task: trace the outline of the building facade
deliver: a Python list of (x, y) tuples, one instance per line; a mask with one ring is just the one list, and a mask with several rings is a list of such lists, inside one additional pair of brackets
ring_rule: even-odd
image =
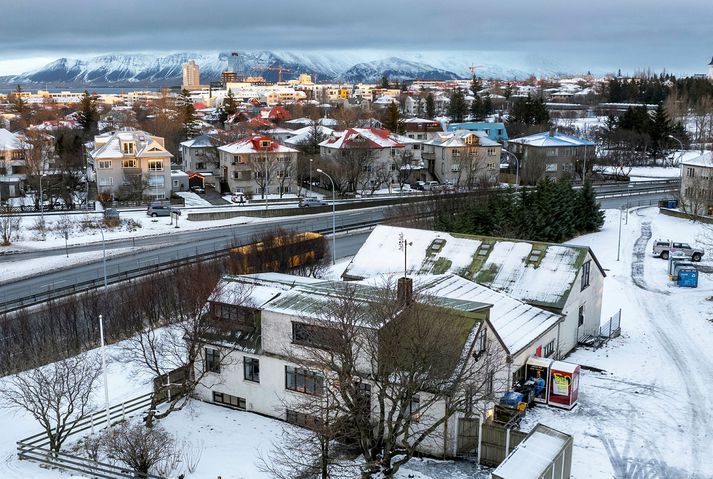
[(472, 188), (478, 186), (490, 186), (496, 184), (498, 179), (501, 150), (501, 144), (489, 139), (485, 132), (477, 131), (456, 130), (458, 131), (439, 133), (437, 137), (423, 144), (421, 155), (426, 164), (426, 168), (439, 182), (465, 188)]
[(200, 86), (200, 78), (199, 67), (194, 60), (190, 60), (189, 62), (182, 65), (182, 88), (189, 89), (196, 88)]
[(165, 148), (163, 138), (138, 130), (128, 128), (113, 132), (109, 132), (96, 136), (93, 141), (87, 144), (88, 177), (95, 180), (98, 193), (107, 195), (113, 200), (162, 200), (170, 198), (172, 189), (171, 174), (171, 155)]
[(4, 128), (0, 128), (0, 201), (19, 196), (24, 189), (27, 178), (26, 159), (26, 150), (27, 146), (20, 135), (14, 134)]
[(681, 166), (681, 200), (683, 208), (688, 214), (713, 216), (713, 153), (707, 152), (699, 156), (690, 160), (682, 161)]
[(268, 136), (258, 135), (253, 135), (218, 148), (220, 163), (222, 189), (232, 192), (242, 192), (254, 196), (291, 194), (298, 192), (295, 185), (298, 150), (283, 145)]

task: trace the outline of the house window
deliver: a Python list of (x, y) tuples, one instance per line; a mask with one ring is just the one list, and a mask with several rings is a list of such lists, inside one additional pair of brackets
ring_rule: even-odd
[(271, 144), (271, 141), (267, 140), (262, 140), (260, 143), (260, 147), (263, 148), (269, 148)]
[(591, 260), (590, 260), (583, 263), (582, 267), (581, 286), (581, 290), (583, 290), (589, 286), (590, 284), (590, 274)]
[(452, 149), (451, 152), (453, 157), (459, 157), (461, 154), (460, 150), (456, 149)]
[(196, 168), (197, 170), (201, 170), (205, 169), (205, 163), (201, 162), (197, 162), (196, 164)]
[(220, 352), (218, 349), (208, 348), (204, 348), (205, 364), (204, 362), (206, 372), (220, 373)]
[(420, 398), (417, 394), (411, 397), (409, 405), (409, 413), (412, 417), (412, 421), (418, 421), (420, 418)]
[(289, 171), (283, 170), (281, 170), (277, 172), (278, 179), (279, 178), (289, 178)]
[(246, 410), (246, 400), (243, 398), (219, 392), (213, 391), (213, 402), (219, 404), (238, 409), (242, 410)]
[(487, 344), (487, 331), (485, 328), (481, 328), (476, 338), (475, 343), (475, 355), (476, 359), (485, 352)]
[(255, 331), (257, 327), (256, 323), (257, 319), (256, 311), (252, 309), (236, 305), (215, 302), (213, 305), (213, 315), (216, 320), (225, 321), (230, 321), (229, 327), (244, 332), (251, 333)]
[(558, 167), (557, 163), (549, 163), (551, 164), (546, 164), (545, 171), (548, 172), (557, 172)]
[(160, 175), (149, 175), (148, 178), (148, 185), (153, 188), (163, 188), (165, 185), (165, 177)]
[(110, 169), (111, 167), (111, 161), (109, 160), (100, 160), (98, 163), (98, 169)]
[(164, 165), (163, 160), (149, 160), (148, 163), (148, 169), (151, 171), (163, 171), (164, 169)]
[(487, 155), (490, 156), (494, 156), (496, 155), (495, 150), (495, 148), (488, 148), (487, 151)]
[(259, 367), (259, 359), (247, 357), (244, 357), (244, 379), (250, 381), (259, 383), (260, 379), (259, 374), (260, 374)]
[(315, 429), (321, 426), (321, 421), (318, 417), (289, 409), (286, 409), (286, 420), (288, 423), (296, 425), (310, 429)]
[(113, 178), (111, 177), (100, 177), (99, 180), (99, 186), (104, 186), (104, 187), (113, 185)]
[(122, 150), (123, 154), (134, 154), (135, 150), (135, 143), (133, 142), (122, 142)]
[(687, 168), (687, 172), (686, 173), (687, 177), (691, 178), (695, 177), (695, 172), (694, 168), (689, 168), (691, 167)]
[(293, 344), (329, 350), (333, 350), (337, 347), (338, 339), (338, 334), (334, 329), (326, 327), (296, 322), (292, 322), (292, 340)]
[(122, 168), (138, 168), (138, 160), (134, 159), (126, 159), (122, 160)]
[(579, 307), (578, 314), (578, 326), (582, 326), (584, 324), (585, 318), (584, 309), (584, 305), (582, 305)]
[(546, 153), (546, 154), (548, 157), (552, 157), (557, 156), (557, 149), (555, 148), (547, 148)]
[(495, 372), (492, 370), (486, 371), (485, 392), (486, 396), (490, 397), (493, 395), (494, 391), (494, 378)]
[(552, 340), (544, 346), (543, 351), (543, 357), (549, 357), (553, 355), (554, 354), (555, 342), (556, 341)]
[(313, 395), (322, 395), (324, 384), (324, 380), (321, 374), (316, 372), (290, 366), (285, 366), (285, 388), (289, 390), (300, 392)]
[(173, 180), (173, 188), (178, 188), (180, 183), (179, 180)]
[(161, 200), (165, 199), (165, 192), (161, 191), (157, 192), (149, 192), (148, 196), (150, 200)]

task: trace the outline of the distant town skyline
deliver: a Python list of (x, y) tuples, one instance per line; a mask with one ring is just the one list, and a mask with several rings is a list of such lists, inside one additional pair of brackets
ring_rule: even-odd
[(0, 32), (0, 75), (19, 74), (42, 66), (60, 57), (84, 58), (107, 53), (168, 53), (178, 51), (283, 50), (348, 52), (353, 50), (433, 52), (470, 51), (474, 62), (497, 63), (499, 58), (510, 67), (528, 70), (527, 60), (551, 65), (563, 71), (580, 72), (638, 71), (648, 69), (684, 74), (704, 73), (713, 53), (713, 3), (701, 0), (682, 0), (678, 2), (654, 2), (642, 0), (584, 2), (511, 0), (505, 4), (481, 4), (466, 0), (445, 0), (439, 3), (365, 0), (347, 7), (327, 6), (317, 0), (290, 1), (278, 0), (269, 5), (253, 0), (237, 3), (226, 0), (216, 0), (205, 6), (183, 0), (170, 0), (107, 2), (26, 0), (20, 3), (0, 0), (5, 21)]

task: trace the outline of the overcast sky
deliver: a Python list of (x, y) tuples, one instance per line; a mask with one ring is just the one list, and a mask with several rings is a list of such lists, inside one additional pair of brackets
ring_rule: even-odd
[(344, 2), (331, 2), (324, 0), (210, 0), (0, 0), (0, 74), (20, 73), (61, 57), (80, 57), (108, 53), (247, 50), (260, 49), (291, 50), (339, 50), (366, 49), (382, 51), (472, 51), (476, 64), (480, 55), (495, 64), (500, 56), (510, 67), (528, 69), (525, 59), (539, 61), (571, 71), (633, 71), (648, 68), (684, 73), (705, 72), (713, 53), (713, 0), (515, 0), (495, 1), (463, 0), (355, 0)]

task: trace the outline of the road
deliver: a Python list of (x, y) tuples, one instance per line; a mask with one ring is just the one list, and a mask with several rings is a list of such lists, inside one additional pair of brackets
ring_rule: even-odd
[[(150, 237), (129, 238), (107, 242), (109, 248), (123, 248), (135, 246), (135, 250), (125, 254), (110, 256), (107, 260), (107, 275), (113, 283), (140, 274), (138, 270), (152, 271), (186, 258), (223, 251), (233, 246), (252, 242), (261, 234), (278, 226), (286, 230), (330, 232), (332, 225), (332, 213), (315, 214), (268, 220), (248, 224), (182, 232)], [(62, 290), (66, 293), (93, 288), (102, 284), (103, 272), (102, 261), (98, 261), (47, 272), (39, 276), (22, 278), (0, 284), (0, 312), (11, 310), (21, 306), (39, 303)], [(376, 224), (383, 221), (392, 205), (336, 212), (336, 225), (338, 233), (336, 258), (352, 255), (356, 252), (366, 238), (366, 233), (348, 234), (350, 229)], [(643, 186), (639, 192), (637, 188), (627, 190), (627, 196), (605, 197), (600, 200), (603, 208), (617, 208), (647, 204), (654, 204), (663, 197), (673, 197), (661, 192), (646, 192), (647, 186)], [(2, 261), (16, 261), (65, 253), (62, 249), (19, 254)], [(70, 253), (102, 250), (101, 242), (71, 248)], [(602, 193), (607, 196), (621, 194), (621, 187), (617, 190), (610, 189)]]

